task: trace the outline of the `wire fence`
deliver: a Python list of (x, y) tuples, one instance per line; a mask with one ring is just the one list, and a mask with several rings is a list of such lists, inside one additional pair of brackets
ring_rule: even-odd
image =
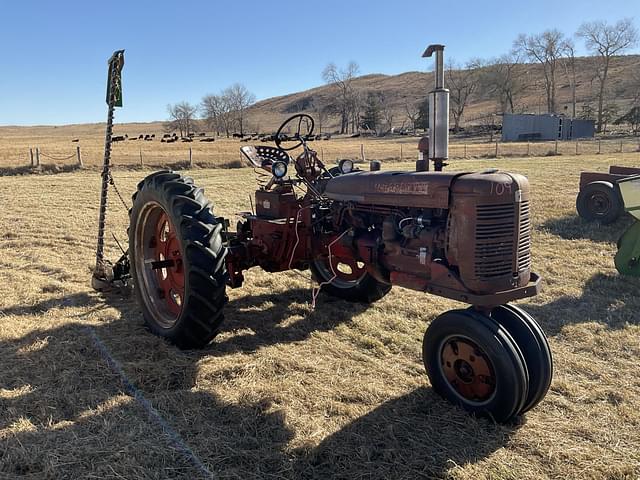
[[(529, 142), (467, 141), (454, 140), (449, 147), (449, 159), (467, 159), (513, 157), (536, 157), (562, 155), (608, 155), (640, 152), (640, 137), (628, 137), (621, 139), (589, 139), (573, 141)], [(125, 148), (113, 148), (112, 163), (115, 167), (158, 168), (236, 168), (248, 165), (239, 150), (241, 142), (226, 141), (204, 146), (150, 146), (146, 149), (129, 146)], [(418, 154), (416, 137), (405, 137), (400, 139), (367, 139), (360, 141), (345, 139), (317, 142), (310, 144), (324, 162), (330, 165), (341, 158), (349, 158), (358, 161), (379, 160), (385, 162), (416, 160)], [(104, 152), (97, 146), (83, 150), (78, 145), (74, 151), (52, 151), (38, 147), (30, 148), (22, 159), (4, 157), (0, 151), (0, 174), (7, 174), (14, 170), (27, 171), (31, 170), (48, 171), (66, 171), (86, 167), (101, 168)]]

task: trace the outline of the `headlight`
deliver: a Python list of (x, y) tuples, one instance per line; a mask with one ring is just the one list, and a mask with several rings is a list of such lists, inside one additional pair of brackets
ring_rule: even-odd
[(271, 169), (274, 176), (279, 179), (283, 178), (287, 173), (287, 165), (285, 162), (281, 161), (277, 161), (272, 164)]
[(344, 159), (340, 161), (338, 165), (340, 170), (342, 174), (347, 174), (352, 172), (354, 168), (354, 163), (352, 160), (348, 159)]

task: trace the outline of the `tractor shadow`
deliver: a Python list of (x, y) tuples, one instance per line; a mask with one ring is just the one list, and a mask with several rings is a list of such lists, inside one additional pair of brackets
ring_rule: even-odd
[(233, 336), (229, 337), (223, 335), (223, 339), (216, 339), (206, 350), (208, 354), (219, 356), (237, 352), (250, 352), (273, 345), (303, 341), (315, 332), (327, 332), (342, 324), (349, 322), (354, 317), (367, 309), (368, 305), (335, 299), (322, 293), (318, 296), (316, 308), (312, 309), (309, 304), (311, 300), (311, 289), (298, 288), (272, 294), (246, 295), (230, 301), (225, 307), (225, 321), (221, 328), (222, 332), (234, 332)]
[[(247, 478), (419, 478), (442, 477), (454, 466), (477, 462), (504, 446), (518, 425), (504, 426), (470, 416), (445, 402), (429, 388), (419, 388), (380, 405), (317, 443), (292, 449), (287, 445), (296, 437), (281, 409), (274, 408), (268, 395), (232, 403), (218, 396), (213, 389), (196, 389), (199, 362), (204, 356), (254, 350), (266, 345), (302, 340), (315, 330), (328, 331), (367, 307), (319, 297), (319, 310), (309, 313), (307, 289), (299, 289), (277, 294), (242, 297), (229, 303), (226, 329), (252, 329), (256, 335), (238, 334), (201, 351), (181, 351), (146, 331), (134, 299), (81, 293), (25, 307), (3, 309), (3, 314), (17, 316), (55, 314), (55, 309), (72, 306), (85, 307), (77, 319), (58, 327), (33, 331), (23, 336), (0, 341), (0, 390), (0, 429), (10, 433), (0, 438), (0, 477), (59, 478), (109, 477), (204, 478), (202, 465), (220, 477)], [(122, 314), (115, 319), (100, 321), (113, 307)], [(162, 420), (150, 412), (145, 403), (153, 407)]]
[(409, 393), (388, 401), (348, 424), (313, 448), (298, 450), (293, 477), (305, 479), (351, 479), (355, 478), (380, 479), (448, 478), (449, 471), (455, 467), (478, 462), (504, 446), (521, 425), (496, 425), (485, 419), (473, 417), (446, 403), (429, 388), (419, 388)]
[(598, 222), (587, 222), (576, 214), (557, 218), (553, 218), (548, 220), (537, 227), (537, 230), (550, 233), (566, 240), (587, 239), (601, 243), (616, 243), (618, 239), (627, 228), (634, 222), (634, 218), (630, 215), (624, 214), (614, 223), (607, 225), (602, 225)]
[(593, 322), (601, 323), (612, 329), (620, 329), (629, 324), (638, 325), (640, 321), (638, 314), (640, 303), (638, 296), (640, 289), (640, 279), (614, 274), (598, 273), (586, 281), (581, 296), (564, 296), (543, 305), (522, 305), (541, 325), (547, 334), (553, 336), (559, 334), (564, 326), (573, 324)]

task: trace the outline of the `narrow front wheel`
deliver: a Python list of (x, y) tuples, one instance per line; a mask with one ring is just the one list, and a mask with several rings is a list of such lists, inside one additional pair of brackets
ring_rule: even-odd
[(476, 312), (465, 310), (453, 310), (444, 313), (435, 319), (426, 331), (423, 342), (423, 359), (428, 376), (435, 391), (450, 402), (476, 414), (488, 416), (499, 422), (507, 422), (521, 411), (527, 396), (528, 388), (528, 373), (522, 355), (514, 341), (507, 331), (491, 318)]

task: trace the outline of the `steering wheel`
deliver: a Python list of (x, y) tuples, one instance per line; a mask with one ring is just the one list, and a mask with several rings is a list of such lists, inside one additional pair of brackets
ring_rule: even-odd
[[(279, 128), (275, 136), (275, 143), (278, 148), (284, 151), (294, 150), (304, 144), (304, 137), (311, 135), (313, 132), (315, 123), (313, 118), (309, 115), (305, 114), (296, 114), (286, 120)], [(281, 134), (285, 128), (290, 123), (294, 123), (297, 122), (297, 129), (294, 138), (300, 141), (293, 146), (286, 148), (282, 146)], [(304, 135), (300, 132), (303, 125), (307, 127), (307, 131)]]

